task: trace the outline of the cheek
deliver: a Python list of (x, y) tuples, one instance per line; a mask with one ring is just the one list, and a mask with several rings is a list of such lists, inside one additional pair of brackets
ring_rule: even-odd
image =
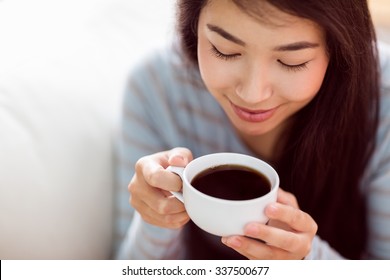
[(300, 102), (305, 102), (309, 101), (315, 97), (319, 90), (323, 82), (326, 71), (327, 65), (326, 61), (317, 65), (316, 66), (303, 71), (298, 77), (292, 73), (284, 79), (282, 92), (285, 92), (285, 97), (291, 101)]
[(233, 87), (235, 83), (236, 78), (236, 74), (234, 72), (234, 68), (228, 67), (224, 61), (218, 61), (220, 59), (213, 57), (209, 48), (200, 45), (198, 48), (198, 58), (200, 73), (203, 81), (210, 92), (214, 95), (218, 90), (222, 90)]

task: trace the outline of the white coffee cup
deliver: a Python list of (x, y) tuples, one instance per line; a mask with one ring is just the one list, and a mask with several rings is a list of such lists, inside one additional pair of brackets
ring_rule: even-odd
[[(276, 201), (279, 184), (279, 177), (276, 171), (267, 163), (257, 158), (242, 154), (234, 153), (216, 153), (199, 157), (190, 162), (185, 168), (172, 166), (167, 169), (180, 176), (183, 182), (182, 192), (172, 192), (172, 194), (184, 203), (187, 213), (195, 224), (205, 231), (218, 236), (243, 235), (243, 230), (246, 224), (253, 222), (267, 223), (268, 219), (264, 212), (265, 207), (272, 202)], [(233, 165), (238, 165), (251, 168), (263, 174), (269, 181), (271, 186), (270, 190), (267, 194), (253, 199), (245, 200), (229, 200), (213, 197), (203, 193), (194, 188), (191, 183), (195, 176), (205, 170), (213, 167), (226, 164)]]

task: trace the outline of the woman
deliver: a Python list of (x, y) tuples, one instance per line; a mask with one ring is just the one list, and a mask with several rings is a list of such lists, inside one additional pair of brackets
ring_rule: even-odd
[[(366, 0), (296, 1), (271, 0), (267, 1), (210, 0), (200, 1), (178, 0), (178, 16), (179, 48), (158, 54), (135, 71), (129, 83), (124, 105), (123, 142), (121, 153), (122, 184), (129, 180), (130, 202), (135, 212), (118, 257), (122, 258), (255, 259), (331, 259), (390, 258), (390, 140), (388, 107), (389, 103), (389, 85), (381, 84), (375, 34)], [(185, 165), (195, 157), (221, 151), (245, 153), (261, 158), (274, 166), (280, 175), (282, 189), (279, 193), (277, 202), (268, 206), (265, 212), (271, 220), (266, 226), (255, 222), (247, 225), (244, 236), (214, 237), (200, 230), (191, 223), (183, 205), (168, 192), (177, 191), (182, 187), (179, 178), (164, 169), (169, 165)]]

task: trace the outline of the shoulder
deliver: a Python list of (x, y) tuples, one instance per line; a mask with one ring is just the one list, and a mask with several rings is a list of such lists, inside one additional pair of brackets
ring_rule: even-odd
[(194, 113), (198, 111), (216, 112), (221, 113), (217, 110), (218, 105), (214, 99), (208, 92), (202, 81), (198, 67), (193, 66), (188, 63), (183, 54), (179, 51), (177, 46), (173, 44), (157, 49), (138, 61), (136, 65), (132, 68), (126, 85), (124, 97), (124, 102), (129, 110), (135, 110), (153, 117), (157, 120), (161, 120), (163, 115), (166, 115), (168, 121), (174, 119), (181, 121), (190, 120)]
[(155, 98), (168, 98), (170, 99), (183, 98), (189, 93), (204, 91), (205, 88), (202, 82), (198, 68), (193, 66), (188, 63), (184, 56), (180, 51), (177, 45), (171, 43), (155, 49), (154, 49), (139, 59), (130, 70), (127, 82), (127, 90), (131, 89), (139, 91), (144, 95)]
[(129, 80), (142, 80), (150, 78), (154, 76), (157, 78), (166, 73), (171, 72), (175, 63), (174, 62), (178, 60), (178, 53), (174, 51), (172, 47), (163, 45), (163, 47), (155, 48), (145, 53), (135, 61), (134, 61), (129, 73)]
[(158, 77), (165, 78), (173, 77), (174, 78), (180, 78), (188, 73), (191, 75), (198, 75), (199, 70), (195, 67), (190, 67), (190, 64), (186, 62), (185, 56), (184, 56), (176, 42), (172, 42), (153, 49), (144, 54), (134, 62), (130, 70), (130, 77), (134, 76), (138, 77), (146, 73), (157, 75)]

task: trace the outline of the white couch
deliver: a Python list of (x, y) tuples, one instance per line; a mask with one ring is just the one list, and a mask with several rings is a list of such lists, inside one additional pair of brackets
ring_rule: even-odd
[(126, 75), (134, 63), (149, 50), (170, 37), (173, 27), (173, 0), (33, 0), (2, 0), (0, 4), (0, 259), (107, 259), (111, 258), (113, 225), (114, 151), (121, 97), (125, 82)]

